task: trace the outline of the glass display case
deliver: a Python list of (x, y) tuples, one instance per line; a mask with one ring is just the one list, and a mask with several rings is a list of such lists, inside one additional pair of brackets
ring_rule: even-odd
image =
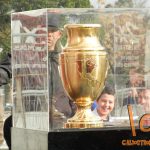
[[(149, 87), (150, 85), (150, 64), (149, 60), (150, 54), (150, 9), (119, 9), (115, 8), (95, 9), (62, 9), (44, 9), (13, 13), (11, 26), (12, 38), (12, 72), (13, 102), (14, 106), (13, 113), (13, 127), (17, 128), (30, 129), (45, 131), (66, 131), (83, 130), (88, 128), (88, 130), (100, 129), (106, 129), (122, 127), (130, 127), (130, 122), (128, 112), (128, 105), (132, 105), (133, 117), (136, 127), (142, 115), (150, 112), (150, 105), (147, 98), (150, 97)], [(115, 100), (108, 103), (115, 103), (111, 110), (109, 104), (103, 108), (103, 112), (108, 113), (110, 119), (106, 121), (102, 121), (101, 117), (97, 116), (91, 111), (91, 107), (96, 103), (96, 110), (99, 106), (97, 99), (101, 94), (105, 86), (110, 85), (115, 89)], [(142, 95), (146, 90), (148, 95), (146, 96), (147, 100), (142, 100)]]

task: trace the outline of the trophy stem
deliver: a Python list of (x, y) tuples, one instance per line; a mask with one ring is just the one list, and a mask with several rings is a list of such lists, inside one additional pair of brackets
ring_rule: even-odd
[(64, 127), (67, 128), (96, 128), (103, 127), (103, 122), (100, 118), (99, 116), (95, 116), (91, 110), (91, 103), (85, 106), (81, 105), (81, 103), (76, 103), (77, 105), (77, 111), (75, 115), (71, 118), (67, 120), (67, 122)]

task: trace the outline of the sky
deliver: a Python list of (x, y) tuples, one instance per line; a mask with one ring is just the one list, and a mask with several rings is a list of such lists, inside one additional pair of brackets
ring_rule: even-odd
[[(99, 8), (100, 6), (97, 2), (99, 1), (97, 0), (90, 0), (90, 2), (94, 8)], [(114, 4), (115, 1), (118, 1), (116, 0), (105, 0), (105, 4), (107, 5), (108, 4)]]

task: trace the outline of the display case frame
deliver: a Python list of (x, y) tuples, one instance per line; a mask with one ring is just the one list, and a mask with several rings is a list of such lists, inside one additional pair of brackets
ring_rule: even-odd
[[(121, 129), (126, 128), (130, 128), (130, 123), (127, 106), (123, 107), (123, 99), (129, 96), (127, 95), (133, 87), (125, 84), (130, 80), (129, 74), (131, 69), (135, 68), (139, 71), (143, 66), (143, 78), (146, 84), (143, 86), (137, 86), (138, 89), (146, 88), (150, 85), (149, 76), (149, 44), (148, 40), (150, 27), (150, 22), (149, 20), (150, 12), (148, 8), (143, 9), (141, 8), (135, 9), (137, 8), (115, 8), (93, 9), (89, 8), (79, 9), (50, 8), (36, 10), (14, 13), (12, 15), (12, 38), (11, 42), (12, 48), (12, 73), (13, 101), (14, 105), (13, 112), (13, 127), (18, 128), (45, 131), (49, 132), (54, 131), (70, 131), (93, 130), (98, 130), (93, 128), (82, 128), (68, 129), (64, 128), (64, 123), (66, 122), (66, 118), (59, 118), (55, 119), (52, 111), (53, 103), (50, 92), (51, 88), (50, 79), (49, 59), (48, 42), (48, 30), (49, 22), (53, 20), (53, 16), (59, 15), (59, 29), (63, 29), (65, 24), (101, 24), (100, 35), (99, 37), (102, 44), (107, 50), (110, 67), (106, 81), (110, 84), (114, 85), (116, 92), (115, 108), (112, 114), (113, 122), (105, 124), (103, 128), (99, 128), (99, 130), (108, 130), (120, 128)], [(134, 117), (137, 128), (139, 125), (140, 115), (135, 115)], [(63, 35), (62, 44), (64, 47), (66, 40), (66, 36)], [(56, 101), (56, 107), (63, 105)], [(134, 106), (136, 110), (140, 108), (135, 104)], [(137, 55), (133, 59), (132, 55)]]

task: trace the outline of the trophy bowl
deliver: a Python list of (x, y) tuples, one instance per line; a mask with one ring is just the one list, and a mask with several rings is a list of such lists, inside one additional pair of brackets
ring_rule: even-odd
[(60, 55), (60, 75), (66, 92), (70, 98), (77, 106), (77, 110), (75, 114), (72, 118), (69, 118), (65, 124), (64, 128), (85, 128), (102, 127), (103, 123), (99, 116), (94, 115), (91, 110), (91, 106), (93, 102), (99, 95), (103, 89), (105, 81), (107, 74), (108, 67), (107, 54), (103, 47), (101, 45), (99, 41), (99, 32), (100, 24), (69, 24), (64, 27), (66, 29), (68, 38), (67, 39), (67, 43), (63, 51)]

